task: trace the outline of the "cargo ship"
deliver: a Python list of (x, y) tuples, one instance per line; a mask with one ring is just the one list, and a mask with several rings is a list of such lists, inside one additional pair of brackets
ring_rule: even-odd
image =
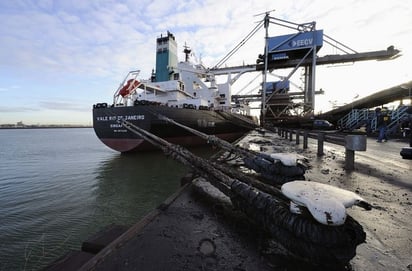
[(112, 149), (123, 153), (154, 149), (152, 145), (128, 130), (121, 125), (121, 120), (126, 120), (172, 143), (187, 146), (201, 145), (207, 143), (202, 139), (197, 137), (183, 129), (166, 122), (158, 117), (160, 115), (207, 134), (216, 136), (229, 141), (234, 141), (250, 130), (255, 128), (258, 123), (256, 117), (251, 116), (249, 103), (239, 101), (232, 102), (231, 87), (234, 81), (228, 73), (226, 81), (222, 83), (217, 82), (217, 76), (201, 64), (196, 64), (191, 61), (191, 50), (188, 46), (184, 46), (185, 61), (178, 62), (177, 55), (177, 44), (173, 34), (169, 32), (156, 39), (156, 69), (152, 71), (150, 79), (139, 79), (140, 70), (130, 71), (115, 91), (112, 104), (98, 103), (93, 105), (93, 127), (98, 138), (106, 145)]

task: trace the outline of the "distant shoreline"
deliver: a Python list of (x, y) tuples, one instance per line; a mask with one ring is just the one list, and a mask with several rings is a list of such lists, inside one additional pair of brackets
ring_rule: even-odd
[(0, 124), (0, 129), (44, 129), (63, 128), (92, 128), (92, 126), (73, 125), (43, 125), (39, 126), (35, 125), (29, 125), (20, 127), (6, 126), (1, 126)]

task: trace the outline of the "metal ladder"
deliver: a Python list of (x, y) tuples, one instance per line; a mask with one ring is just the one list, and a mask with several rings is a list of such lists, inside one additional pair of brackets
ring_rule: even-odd
[(370, 119), (370, 111), (367, 109), (352, 109), (351, 111), (337, 122), (338, 126), (342, 128), (343, 129), (351, 130), (356, 129), (368, 123)]

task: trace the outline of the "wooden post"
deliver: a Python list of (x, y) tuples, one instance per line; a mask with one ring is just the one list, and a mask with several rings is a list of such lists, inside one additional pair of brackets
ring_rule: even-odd
[(289, 141), (292, 141), (293, 139), (293, 130), (290, 130), (289, 139)]
[(303, 149), (307, 149), (308, 147), (308, 131), (306, 130), (304, 131), (303, 140)]
[(324, 142), (325, 134), (322, 132), (321, 131), (318, 135), (318, 146), (317, 155), (319, 156), (321, 156), (325, 153), (323, 152)]

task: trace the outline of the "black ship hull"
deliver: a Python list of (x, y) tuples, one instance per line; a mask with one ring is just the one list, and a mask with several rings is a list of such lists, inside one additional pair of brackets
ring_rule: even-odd
[(210, 135), (214, 135), (230, 142), (239, 138), (249, 130), (254, 129), (252, 125), (228, 112), (213, 111), (207, 110), (200, 110), (185, 108), (176, 108), (164, 106), (150, 105), (141, 106), (113, 107), (95, 107), (93, 110), (93, 126), (96, 134), (103, 143), (112, 149), (121, 152), (130, 152), (154, 149), (155, 147), (130, 131), (123, 127), (118, 121), (122, 119), (126, 120), (172, 143), (187, 146), (193, 146), (206, 144), (206, 141), (181, 128), (162, 120), (158, 119), (157, 114), (161, 114), (182, 124)]

